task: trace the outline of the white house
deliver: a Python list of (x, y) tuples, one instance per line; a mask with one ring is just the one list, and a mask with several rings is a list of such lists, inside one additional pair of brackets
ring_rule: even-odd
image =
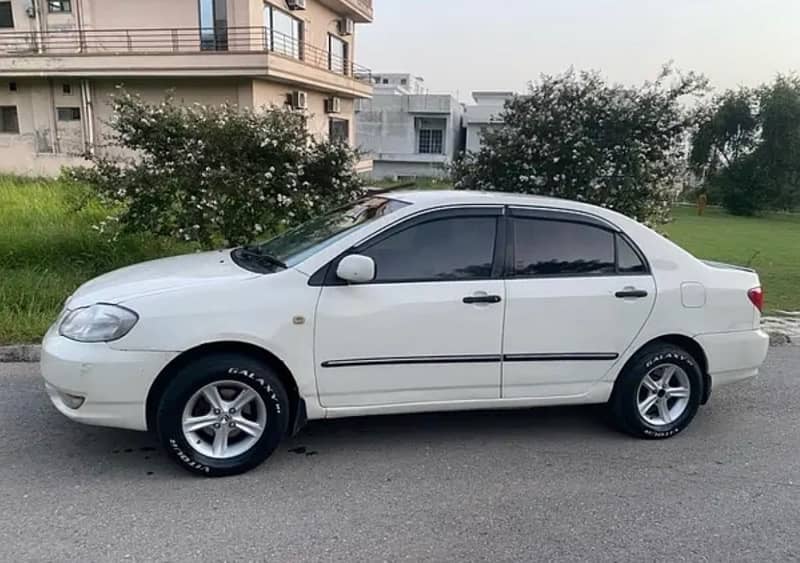
[(372, 178), (437, 177), (446, 176), (448, 164), (463, 150), (463, 105), (450, 94), (429, 94), (422, 78), (410, 74), (374, 73), (373, 78), (374, 94), (372, 99), (359, 100), (356, 105), (356, 131), (357, 145), (373, 162)]
[(501, 115), (506, 101), (511, 99), (517, 94), (507, 91), (484, 91), (482, 92), (474, 92), (472, 96), (476, 104), (465, 107), (464, 122), (466, 130), (466, 152), (477, 152), (482, 146), (481, 136), (483, 131), (493, 129), (503, 125)]

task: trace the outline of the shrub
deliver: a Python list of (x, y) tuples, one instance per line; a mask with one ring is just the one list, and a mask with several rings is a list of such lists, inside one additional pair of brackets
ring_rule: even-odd
[(170, 98), (159, 104), (147, 104), (136, 96), (123, 92), (114, 99), (113, 134), (110, 149), (91, 154), (92, 166), (67, 169), (64, 174), (71, 180), (88, 184), (103, 203), (110, 205), (114, 212), (96, 228), (118, 232), (147, 233), (198, 242), (207, 249), (216, 245), (235, 245), (274, 233), (316, 214), (359, 197), (362, 192), (362, 184), (354, 169), (359, 154), (345, 144), (316, 140), (308, 133), (303, 115), (287, 110), (275, 108), (248, 110), (229, 105), (214, 107), (180, 105)]
[(507, 103), (502, 116), (506, 126), (483, 132), (483, 146), (479, 152), (467, 155), (452, 168), (457, 188), (519, 192), (561, 197), (600, 205), (652, 224), (664, 221), (685, 177), (685, 157), (687, 136), (694, 121), (694, 114), (680, 104), (681, 97), (704, 92), (706, 80), (694, 74), (680, 75), (666, 67), (657, 80), (637, 88), (609, 85), (596, 73), (571, 71), (559, 76), (544, 76), (536, 83), (531, 84), (528, 95), (517, 97)]

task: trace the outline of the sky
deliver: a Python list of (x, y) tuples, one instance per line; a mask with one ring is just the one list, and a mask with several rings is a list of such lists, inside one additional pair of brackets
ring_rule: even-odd
[(703, 72), (716, 89), (734, 88), (740, 85), (754, 85), (770, 80), (778, 73), (800, 70), (800, 0), (374, 0), (375, 23), (360, 26), (355, 61), (377, 72), (406, 72), (421, 76), (432, 93), (451, 93), (468, 102), (474, 90), (524, 91), (528, 83), (542, 74), (557, 74), (569, 68), (599, 70), (608, 80), (634, 85), (656, 77), (663, 64), (672, 60), (678, 69)]

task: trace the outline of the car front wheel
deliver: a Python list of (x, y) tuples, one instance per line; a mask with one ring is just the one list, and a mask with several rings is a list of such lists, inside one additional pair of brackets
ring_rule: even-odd
[(615, 423), (624, 431), (637, 437), (652, 439), (662, 439), (671, 437), (685, 429), (696, 415), (702, 396), (702, 376), (696, 360), (684, 350), (674, 345), (657, 343), (649, 346), (638, 353), (620, 375), (610, 406)]
[(157, 411), (157, 429), (160, 441), (172, 458), (184, 468), (196, 474), (212, 477), (233, 475), (245, 472), (263, 462), (277, 447), (287, 431), (289, 406), (287, 395), (280, 380), (268, 366), (245, 356), (230, 354), (203, 358), (182, 368), (164, 392)]

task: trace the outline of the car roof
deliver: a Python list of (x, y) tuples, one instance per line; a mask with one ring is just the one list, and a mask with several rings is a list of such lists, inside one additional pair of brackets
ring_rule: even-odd
[(606, 218), (616, 218), (621, 215), (608, 209), (593, 205), (570, 200), (545, 196), (500, 192), (448, 190), (398, 190), (396, 191), (376, 191), (376, 195), (404, 201), (411, 204), (426, 207), (431, 207), (443, 205), (510, 205), (547, 207), (578, 211), (602, 216)]
[(394, 199), (402, 200), (414, 204), (428, 205), (439, 204), (483, 204), (506, 205), (520, 204), (531, 205), (562, 202), (565, 204), (572, 203), (567, 200), (560, 200), (548, 197), (500, 192), (448, 190), (398, 190), (394, 191), (384, 191), (380, 195)]

